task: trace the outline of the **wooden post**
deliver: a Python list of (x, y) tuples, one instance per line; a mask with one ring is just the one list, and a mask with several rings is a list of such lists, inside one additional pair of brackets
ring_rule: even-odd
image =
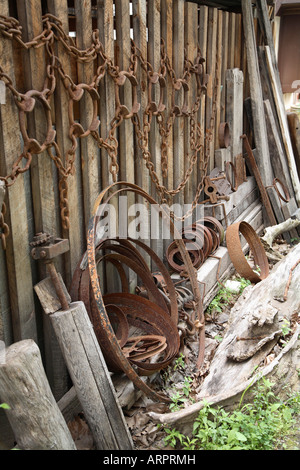
[(69, 310), (59, 311), (51, 315), (50, 318), (60, 345), (79, 400), (82, 406), (84, 414), (93, 435), (97, 449), (104, 450), (127, 450), (132, 449), (131, 438), (121, 409), (118, 404), (115, 392), (101, 351), (83, 302), (76, 302), (71, 304)]
[(244, 79), (243, 72), (236, 68), (234, 69), (227, 70), (226, 75), (226, 87), (227, 91), (226, 100), (226, 121), (229, 125), (231, 134), (231, 161), (235, 163), (235, 157), (243, 153), (243, 145), (241, 137), (243, 133), (243, 87)]
[(39, 348), (33, 340), (23, 340), (8, 347), (0, 364), (0, 393), (1, 401), (6, 403), (11, 407), (6, 413), (14, 433), (18, 448), (25, 450), (77, 450), (66, 423), (59, 409), (53, 396), (43, 368)]

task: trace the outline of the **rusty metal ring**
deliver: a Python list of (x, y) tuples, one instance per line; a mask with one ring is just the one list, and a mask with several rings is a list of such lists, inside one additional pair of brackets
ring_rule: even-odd
[(219, 129), (219, 142), (220, 148), (227, 148), (229, 147), (231, 138), (229, 124), (226, 122), (224, 122), (220, 124)]
[[(225, 167), (226, 177), (230, 184), (232, 192), (236, 192), (238, 188), (236, 183), (237, 183), (238, 178), (237, 177), (237, 173), (236, 168), (233, 162), (229, 161), (227, 161)], [(233, 171), (235, 186), (233, 186), (229, 173), (229, 169), (230, 165)]]
[[(31, 90), (23, 95), (21, 95), (22, 99), (20, 102), (16, 100), (17, 105), (19, 108), (19, 119), (20, 129), (24, 143), (24, 148), (23, 153), (27, 153), (40, 154), (55, 141), (56, 132), (53, 128), (51, 110), (50, 104), (49, 103), (45, 96), (45, 93), (35, 90)], [(47, 133), (43, 143), (41, 144), (35, 139), (29, 137), (27, 132), (25, 114), (32, 112), (35, 106), (36, 102), (36, 98), (42, 103), (45, 113), (47, 124)]]
[[(100, 123), (98, 116), (98, 101), (100, 98), (97, 90), (93, 87), (83, 83), (77, 85), (73, 91), (70, 87), (69, 91), (70, 97), (69, 102), (68, 111), (70, 126), (70, 134), (74, 134), (82, 138), (86, 137), (92, 132), (94, 132), (98, 130)], [(75, 122), (74, 113), (74, 101), (79, 102), (83, 96), (85, 89), (90, 96), (92, 100), (93, 106), (93, 114), (92, 119), (90, 124), (85, 131), (83, 127), (80, 123)]]
[[(269, 274), (269, 263), (263, 246), (256, 232), (247, 222), (243, 221), (229, 226), (226, 232), (226, 242), (230, 258), (237, 272), (244, 278), (249, 280), (253, 283), (257, 283), (266, 278)], [(244, 236), (249, 245), (251, 251), (253, 255), (255, 265), (259, 267), (260, 271), (260, 275), (253, 271), (253, 270), (248, 263), (243, 253), (239, 235), (240, 233)]]
[[(151, 204), (157, 204), (157, 202), (148, 194), (136, 185), (125, 182), (118, 182), (109, 186), (100, 193), (95, 204), (92, 218), (90, 220), (87, 239), (87, 250), (89, 271), (94, 300), (96, 304), (99, 322), (113, 351), (115, 356), (123, 371), (134, 383), (143, 392), (155, 400), (160, 400), (168, 403), (170, 399), (157, 393), (149, 387), (144, 382), (134, 370), (123, 354), (118, 341), (109, 323), (109, 321), (103, 300), (98, 278), (96, 266), (95, 247), (95, 222), (98, 209), (108, 192), (118, 185), (124, 187), (123, 190), (134, 192), (145, 198)], [(195, 273), (190, 258), (185, 250), (184, 245), (179, 241), (179, 247), (186, 265), (186, 269), (188, 273), (193, 291), (197, 313), (200, 322), (204, 324), (204, 314), (200, 291)], [(200, 345), (199, 349), (198, 362), (199, 367), (203, 363), (204, 357), (204, 339), (205, 331), (201, 327), (199, 337)], [(169, 221), (172, 233), (175, 238), (179, 238), (179, 234), (169, 216), (162, 210), (162, 216)]]
[[(274, 178), (273, 182), (273, 186), (279, 197), (282, 201), (287, 203), (288, 202), (290, 201), (290, 197), (289, 192), (287, 188), (282, 181), (278, 178)], [(279, 190), (278, 185), (280, 185), (283, 191), (284, 195), (284, 197), (281, 191)]]

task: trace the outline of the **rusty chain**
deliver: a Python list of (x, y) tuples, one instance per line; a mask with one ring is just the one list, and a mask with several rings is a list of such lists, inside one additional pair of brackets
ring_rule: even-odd
[(3, 250), (6, 250), (6, 240), (9, 235), (10, 231), (8, 226), (5, 222), (4, 218), (6, 213), (6, 206), (4, 202), (3, 202), (0, 214), (0, 226), (1, 242)]
[[(155, 72), (151, 64), (147, 62), (138, 48), (132, 40), (130, 64), (127, 72), (123, 71), (107, 56), (99, 39), (99, 30), (94, 30), (92, 34), (92, 45), (84, 50), (78, 49), (73, 39), (64, 32), (61, 21), (50, 13), (43, 17), (44, 30), (39, 35), (27, 42), (22, 41), (22, 28), (15, 18), (0, 15), (0, 31), (3, 36), (16, 41), (25, 49), (45, 47), (47, 60), (45, 84), (42, 91), (30, 90), (23, 94), (18, 92), (11, 79), (0, 65), (0, 78), (13, 95), (18, 109), (20, 128), (23, 139), (23, 150), (14, 163), (10, 174), (0, 177), (7, 187), (13, 185), (19, 175), (29, 170), (33, 154), (39, 154), (46, 150), (56, 165), (60, 176), (59, 186), (62, 227), (67, 230), (69, 226), (68, 177), (75, 173), (75, 153), (78, 145), (77, 139), (92, 135), (99, 147), (106, 150), (110, 159), (110, 172), (115, 183), (117, 181), (119, 170), (117, 129), (125, 119), (131, 119), (136, 133), (137, 141), (151, 179), (155, 186), (161, 202), (169, 201), (185, 188), (200, 154), (200, 166), (203, 176), (206, 174), (215, 122), (217, 92), (219, 84), (216, 77), (211, 120), (209, 128), (205, 132), (205, 149), (203, 148), (201, 127), (196, 118), (206, 86), (207, 76), (204, 75), (202, 65), (204, 60), (199, 49), (194, 63), (188, 60), (185, 52), (184, 68), (182, 77), (177, 77), (166, 52), (164, 42), (161, 43), (161, 56), (159, 72)], [(175, 119), (181, 116), (189, 119), (191, 156), (186, 156), (189, 160), (189, 166), (177, 188), (170, 190), (161, 182), (154, 165), (149, 147), (149, 135), (153, 118), (157, 120), (161, 141), (161, 163), (163, 180), (168, 176), (168, 141)], [(55, 139), (56, 135), (52, 124), (50, 99), (56, 88), (57, 76), (61, 79), (69, 98), (69, 138), (72, 143), (64, 156)], [(99, 123), (97, 116), (99, 96), (96, 88), (107, 73), (113, 79), (115, 86), (115, 115), (111, 122), (106, 139), (101, 138), (98, 131)], [(98, 68), (91, 84), (77, 84), (66, 74), (59, 58), (54, 52), (54, 41), (59, 41), (70, 56), (81, 63), (97, 61)], [(36, 99), (42, 104), (45, 112), (47, 128), (46, 137), (42, 144), (27, 135), (26, 117), (34, 108)], [(74, 102), (79, 102), (84, 92), (90, 93), (93, 103), (93, 119), (88, 129), (84, 129), (74, 118), (72, 113)], [(139, 115), (140, 105), (137, 99), (137, 81), (136, 74), (138, 61), (147, 74), (148, 82), (148, 102), (141, 119)], [(131, 111), (120, 102), (119, 91), (127, 79), (130, 83), (133, 98)], [(167, 74), (172, 86), (172, 105), (167, 116), (164, 102)], [(189, 110), (187, 100), (192, 74), (196, 77), (197, 88), (196, 99)], [(203, 177), (198, 186), (191, 210), (184, 217), (188, 217), (197, 205), (203, 188)], [(160, 88), (160, 98), (158, 104), (152, 100), (152, 87), (156, 85)], [(182, 88), (185, 100), (181, 107), (175, 104), (177, 94)]]

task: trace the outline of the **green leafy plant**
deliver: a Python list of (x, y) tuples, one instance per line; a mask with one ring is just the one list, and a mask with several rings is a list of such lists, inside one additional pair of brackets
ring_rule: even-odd
[(4, 403), (2, 403), (1, 405), (0, 403), (0, 408), (7, 410), (10, 410), (10, 406), (8, 404)]
[(192, 436), (186, 436), (173, 429), (165, 429), (168, 439), (168, 443), (173, 447), (188, 450), (273, 450), (277, 448), (285, 448), (285, 437), (291, 433), (296, 423), (295, 417), (300, 411), (300, 394), (291, 394), (285, 402), (277, 397), (272, 390), (272, 384), (267, 378), (261, 378), (256, 385), (252, 403), (242, 404), (247, 390), (245, 391), (236, 410), (229, 412), (220, 407), (213, 407), (207, 402), (203, 401), (203, 407), (199, 412), (198, 416), (193, 425)]
[(185, 368), (184, 354), (182, 353), (180, 353), (178, 357), (176, 359), (174, 365), (174, 371), (175, 371), (180, 368), (183, 369)]
[(225, 287), (221, 287), (217, 294), (208, 306), (207, 311), (209, 314), (213, 312), (216, 312), (221, 313), (225, 307), (229, 304), (233, 296), (231, 292), (227, 289)]

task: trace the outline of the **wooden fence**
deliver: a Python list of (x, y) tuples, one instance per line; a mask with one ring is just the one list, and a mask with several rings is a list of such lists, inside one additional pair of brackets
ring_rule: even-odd
[[(18, 169), (6, 182), (14, 184), (7, 188), (5, 221), (10, 230), (5, 249), (0, 248), (0, 337), (7, 345), (25, 338), (36, 340), (46, 358), (50, 383), (61, 381), (60, 366), (54, 363), (56, 351), (51, 340), (52, 331), (34, 293), (33, 286), (45, 276), (44, 265), (30, 258), (30, 244), (35, 234), (42, 232), (69, 239), (70, 251), (56, 260), (57, 267), (68, 287), (75, 268), (85, 250), (87, 226), (95, 199), (114, 179), (136, 183), (159, 201), (158, 186), (162, 185), (169, 191), (187, 181), (173, 199), (178, 203), (192, 203), (204, 172), (210, 172), (215, 166), (215, 152), (220, 146), (218, 132), (220, 123), (234, 119), (234, 111), (231, 105), (233, 97), (226, 90), (226, 70), (237, 68), (244, 72), (244, 98), (248, 96), (248, 79), (241, 15), (181, 0), (87, 0), (83, 1), (51, 0), (0, 0), (0, 53), (1, 79), (6, 83), (6, 101), (0, 107), (0, 176), (5, 177)], [(139, 142), (136, 125), (124, 110), (124, 120), (116, 119), (116, 99), (130, 111), (135, 93), (141, 109), (134, 108), (133, 113), (143, 122), (150, 101), (167, 106), (153, 118), (148, 132)], [(203, 81), (204, 74), (209, 74), (206, 93), (201, 96), (194, 116), (198, 131), (196, 140), (191, 116), (183, 115), (173, 116), (171, 112), (175, 103), (179, 108), (187, 104), (189, 111), (197, 101), (198, 77)], [(134, 72), (116, 92), (116, 65), (120, 71)], [(189, 90), (186, 96), (182, 85), (173, 102), (175, 77), (188, 80)], [(149, 154), (159, 185), (153, 182), (146, 164)], [(151, 70), (165, 76), (150, 86)], [(154, 249), (163, 257), (163, 243), (159, 240), (152, 243)], [(29, 97), (29, 90), (44, 91), (44, 95), (35, 93), (35, 107)], [(207, 129), (212, 131), (212, 145), (208, 146)], [(202, 75), (195, 73), (200, 71), (200, 56), (204, 59)], [(76, 126), (79, 122), (86, 133), (81, 135)], [(30, 107), (25, 110), (17, 105), (25, 102)], [(29, 171), (21, 172), (22, 168), (30, 163)], [(203, 163), (203, 155), (207, 155), (207, 169)], [(68, 179), (64, 178), (65, 169), (70, 169)], [(189, 177), (185, 178), (189, 167), (193, 168)], [(41, 144), (35, 146), (33, 139)], [(163, 91), (163, 102), (159, 101)], [(88, 85), (80, 88), (78, 84)]]

